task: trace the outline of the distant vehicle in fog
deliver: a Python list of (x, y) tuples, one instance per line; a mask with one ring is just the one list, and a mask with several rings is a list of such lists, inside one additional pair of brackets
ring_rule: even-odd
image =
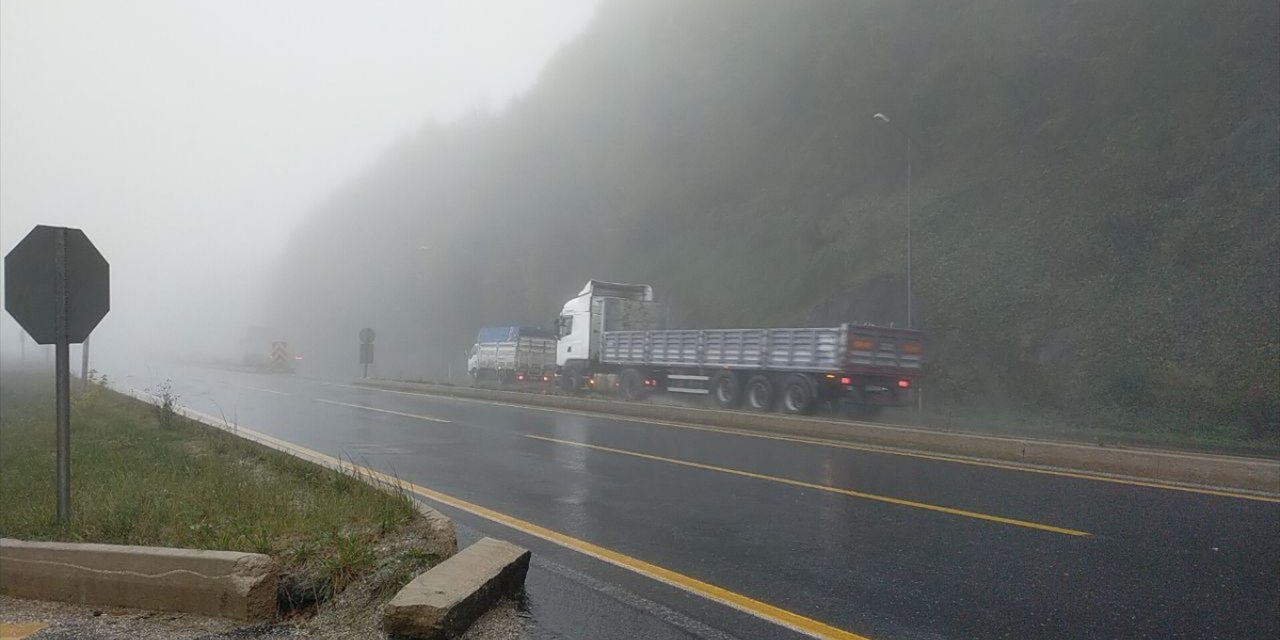
[(660, 322), (662, 315), (649, 285), (612, 283), (590, 280), (578, 296), (566, 302), (557, 322), (557, 367), (559, 384), (567, 393), (588, 389), (617, 393), (629, 400), (639, 400), (656, 391), (708, 396), (717, 407), (806, 414), (825, 403), (843, 407), (866, 418), (885, 406), (906, 406), (914, 401), (914, 380), (919, 376), (923, 359), (923, 333), (915, 330), (853, 324), (819, 328), (732, 329), (663, 329)]
[(554, 374), (556, 363), (556, 339), (553, 333), (539, 328), (520, 326), (481, 328), (468, 356), (468, 371), (474, 384), (492, 383), (501, 386), (515, 385), (523, 383), (550, 383)]
[(251, 370), (266, 372), (294, 372), (298, 361), (302, 360), (302, 356), (294, 353), (291, 349), (282, 332), (274, 328), (265, 326), (249, 326), (241, 343), (242, 365)]

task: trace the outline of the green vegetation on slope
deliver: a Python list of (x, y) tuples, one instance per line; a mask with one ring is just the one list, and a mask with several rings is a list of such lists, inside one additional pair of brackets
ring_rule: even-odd
[[(982, 0), (927, 4), (890, 1), (616, 0), (604, 3), (590, 28), (551, 62), (537, 87), (498, 116), (476, 116), (449, 126), (427, 126), (312, 214), (290, 248), (278, 287), (281, 319), (316, 347), (348, 344), (363, 324), (378, 325), (382, 374), (439, 374), (462, 353), (477, 326), (547, 322), (588, 277), (651, 282), (686, 327), (905, 321), (905, 144), (900, 134), (870, 118), (882, 111), (913, 138), (916, 322), (930, 334), (931, 362), (926, 388), (930, 409), (942, 414), (1017, 413), (1040, 423), (1273, 442), (1280, 437), (1280, 48), (1280, 6), (1260, 0), (1221, 5), (1186, 0), (1094, 2)], [(348, 347), (333, 362), (352, 361)]]
[[(142, 545), (267, 553), (284, 566), (283, 606), (292, 607), (326, 599), (354, 582), (386, 598), (437, 559), (421, 546), (424, 526), (408, 496), (381, 491), (356, 478), (303, 461), (94, 385), (72, 399), (72, 519), (62, 524), (55, 518), (53, 376), (5, 372), (0, 383), (0, 536), (26, 539)], [(392, 554), (375, 554), (376, 545), (394, 550)]]

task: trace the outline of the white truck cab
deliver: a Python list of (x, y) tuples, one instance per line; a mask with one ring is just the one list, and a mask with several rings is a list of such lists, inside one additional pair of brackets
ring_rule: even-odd
[(657, 328), (652, 286), (644, 284), (613, 283), (590, 280), (579, 294), (564, 305), (556, 325), (557, 344), (556, 365), (562, 369), (585, 365), (598, 359), (602, 330), (645, 330)]

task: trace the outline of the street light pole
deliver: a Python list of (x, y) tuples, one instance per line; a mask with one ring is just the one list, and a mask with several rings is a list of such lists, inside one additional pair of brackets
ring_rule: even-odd
[(906, 244), (907, 252), (906, 281), (907, 297), (906, 304), (907, 308), (906, 317), (908, 329), (914, 328), (913, 323), (912, 267), (912, 204), (911, 200), (912, 180), (912, 138), (903, 130), (892, 123), (889, 117), (882, 113), (875, 113), (873, 118), (895, 130), (905, 138), (906, 142), (906, 223), (907, 231)]
[(907, 170), (906, 203), (907, 247), (907, 328), (912, 330), (913, 326), (912, 262), (912, 180), (911, 137), (904, 135), (907, 141), (906, 150), (907, 155), (906, 162)]

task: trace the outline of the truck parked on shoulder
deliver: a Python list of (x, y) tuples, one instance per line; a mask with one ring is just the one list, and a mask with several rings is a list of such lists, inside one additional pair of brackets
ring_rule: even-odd
[(844, 407), (856, 415), (868, 417), (884, 406), (905, 406), (913, 403), (914, 386), (923, 362), (923, 334), (916, 330), (846, 323), (835, 327), (752, 329), (661, 329), (661, 313), (649, 285), (612, 283), (590, 280), (580, 294), (566, 303), (557, 322), (556, 362), (560, 387), (569, 393), (589, 389), (616, 392), (627, 400), (639, 400), (656, 391), (707, 396), (719, 408), (807, 414), (824, 404)]
[(526, 382), (550, 382), (554, 376), (556, 361), (556, 338), (552, 332), (532, 327), (510, 326), (486, 328), (480, 330), (468, 356), (468, 371), (474, 383), (491, 382), (500, 385), (511, 385)]

